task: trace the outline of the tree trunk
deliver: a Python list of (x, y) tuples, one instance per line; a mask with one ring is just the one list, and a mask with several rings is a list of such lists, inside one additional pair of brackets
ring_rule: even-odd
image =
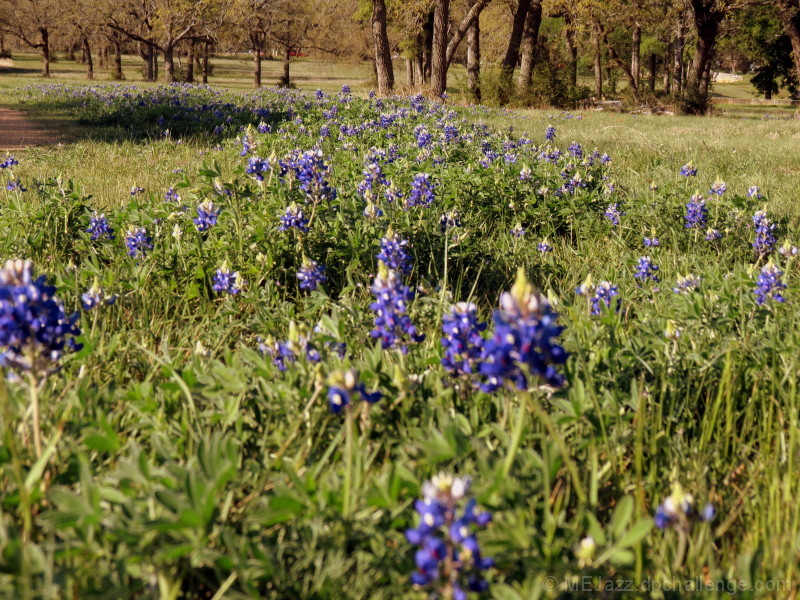
[(448, 39), (448, 29), (450, 9), (450, 0), (436, 0), (434, 16), (433, 31), (431, 54), (431, 95), (435, 97), (441, 97), (446, 90), (447, 70), (446, 54)]
[(532, 81), (533, 71), (535, 65), (539, 31), (542, 19), (542, 11), (541, 0), (532, 0), (526, 16), (521, 44), (521, 60), (518, 84), (520, 89), (525, 90), (530, 87)]
[(467, 39), (467, 65), (467, 87), (474, 102), (480, 103), (481, 99), (480, 78), (480, 32), (479, 17), (473, 19), (466, 33)]
[(261, 46), (258, 42), (257, 34), (252, 31), (250, 35), (251, 43), (251, 47), (253, 51), (253, 84), (255, 88), (260, 88), (262, 85), (262, 67)]
[(187, 55), (186, 75), (185, 80), (188, 83), (194, 83), (194, 77), (195, 47), (196, 43), (194, 40), (190, 40)]
[(151, 50), (151, 54), (153, 67), (153, 77), (152, 81), (158, 81), (159, 75), (159, 55), (157, 50), (154, 46)]
[(649, 59), (649, 86), (651, 92), (655, 92), (656, 85), (657, 71), (657, 57), (655, 52), (651, 52)]
[(280, 85), (288, 87), (290, 83), (290, 54), (291, 50), (287, 47), (285, 50), (283, 64), (283, 73), (282, 77), (280, 81)]
[(42, 77), (46, 78), (50, 78), (50, 56), (49, 33), (49, 29), (45, 27), (39, 30), (41, 38), (41, 50), (43, 61), (43, 66)]
[(501, 78), (498, 93), (498, 97), (500, 104), (505, 104), (509, 101), (512, 89), (513, 73), (519, 60), (520, 48), (524, 31), (527, 14), (531, 4), (531, 0), (519, 0), (516, 12), (514, 14), (512, 29), (504, 57), (501, 63)]
[(414, 72), (415, 84), (418, 88), (424, 85), (424, 59), (422, 49), (416, 53), (414, 60)]
[(87, 37), (84, 37), (82, 41), (83, 54), (84, 54), (86, 60), (87, 70), (87, 79), (92, 80), (94, 79), (93, 60), (90, 45)]
[(780, 16), (784, 26), (785, 33), (789, 37), (792, 47), (792, 54), (797, 78), (800, 79), (800, 6), (796, 1), (788, 0), (777, 0)]
[(672, 41), (667, 46), (663, 61), (664, 69), (662, 82), (665, 95), (671, 93), (671, 73), (670, 64), (674, 51)]
[(405, 58), (406, 77), (408, 86), (412, 88), (414, 87), (414, 79), (413, 58)]
[(210, 46), (210, 42), (206, 41), (204, 44), (204, 47), (202, 61), (202, 67), (201, 71), (202, 75), (202, 84), (208, 84), (209, 72), (209, 64)]
[[(386, 8), (384, 0), (373, 0), (373, 9), (371, 23), (374, 42), (375, 65), (377, 77), (379, 94), (384, 96), (392, 93), (394, 86), (394, 76), (390, 45), (387, 32), (386, 13)], [(444, 42), (446, 50), (446, 38)], [(446, 75), (446, 63), (445, 66), (445, 77)]]
[(607, 60), (606, 65), (606, 77), (608, 89), (610, 90), (611, 94), (617, 94), (616, 83), (616, 78), (614, 77), (613, 68), (611, 64)]
[(594, 58), (593, 66), (594, 68), (594, 95), (597, 100), (603, 100), (603, 85), (602, 62), (602, 50), (599, 27), (595, 22), (592, 28), (592, 42)]
[(633, 29), (631, 40), (631, 73), (637, 84), (636, 89), (638, 89), (641, 76), (641, 59), (640, 55), (641, 51), (641, 35), (642, 31), (640, 26), (636, 24)]
[(704, 83), (704, 76), (709, 69), (720, 25), (725, 15), (725, 10), (716, 4), (717, 0), (691, 0), (695, 26), (697, 34), (697, 41), (695, 51), (686, 81), (686, 92), (699, 101), (704, 100), (708, 92), (708, 84), (707, 77)]
[(113, 79), (118, 80), (123, 80), (122, 63), (121, 47), (119, 41), (115, 41), (114, 44), (115, 57), (114, 62), (114, 70), (112, 75)]
[(683, 13), (680, 15), (676, 33), (675, 48), (673, 71), (674, 85), (674, 94), (679, 95), (683, 92), (684, 78), (684, 70), (683, 66), (684, 58), (685, 36), (685, 26)]
[(447, 46), (447, 67), (451, 65), (456, 52), (468, 29), (474, 20), (479, 18), (482, 11), (492, 0), (473, 0), (470, 8), (450, 36), (450, 40)]
[(578, 50), (576, 40), (576, 33), (575, 24), (571, 14), (566, 13), (564, 17), (565, 21), (565, 40), (569, 57), (569, 62), (568, 66), (569, 72), (569, 80), (571, 88), (575, 89), (577, 82)]
[(623, 72), (627, 78), (630, 86), (634, 94), (638, 93), (638, 81), (634, 76), (626, 62), (622, 60), (613, 45), (609, 42), (606, 31), (598, 21), (597, 25), (599, 29), (598, 33), (599, 33), (606, 48), (610, 58)]
[(171, 83), (175, 82), (174, 61), (174, 46), (170, 43), (165, 46), (163, 51), (164, 59), (165, 83)]

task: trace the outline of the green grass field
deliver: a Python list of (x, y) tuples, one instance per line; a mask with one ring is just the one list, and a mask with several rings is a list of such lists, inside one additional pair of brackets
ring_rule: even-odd
[[(65, 90), (22, 91), (27, 84), (84, 83), (76, 64), (57, 62), (53, 83), (36, 78), (34, 57), (22, 57), (25, 75), (0, 73), (0, 105), (22, 109), (63, 136), (61, 145), (15, 151), (19, 164), (0, 169), (0, 250), (5, 257), (28, 258), (54, 285), (67, 313), (77, 310), (82, 350), (65, 353), (47, 379), (6, 364), (29, 379), (0, 383), (0, 594), (10, 598), (273, 599), (405, 598), (454, 597), (454, 586), (480, 571), (490, 589), (468, 597), (510, 600), (628, 596), (646, 598), (787, 598), (798, 594), (800, 547), (800, 401), (797, 396), (800, 334), (800, 279), (792, 252), (754, 251), (753, 214), (765, 209), (777, 246), (799, 244), (800, 120), (751, 116), (680, 117), (549, 110), (502, 110), (408, 100), (369, 101), (368, 67), (297, 60), (297, 88), (329, 93), (248, 92), (249, 63), (219, 58), (212, 84), (232, 91), (163, 92), (148, 84), (134, 102), (103, 88), (77, 101)], [(464, 525), (495, 564), (482, 570), (462, 531), (440, 533), (447, 549), (427, 586), (412, 586), (408, 575), (422, 572), (412, 529), (425, 522), (414, 502), (424, 494), (423, 483), (442, 470), (473, 478), (472, 495), (494, 517), (488, 526)], [(397, 344), (381, 345), (370, 289), (388, 278), (376, 258), (391, 230), (406, 242), (410, 269), (391, 268), (416, 294), (399, 303), (424, 341), (401, 326)], [(486, 331), (477, 334), (480, 357), (461, 352), (473, 374), (446, 369), (448, 316), (456, 302), (473, 302)], [(36, 296), (9, 292), (8, 276), (0, 277), (0, 332), (10, 331), (9, 306)], [(780, 270), (785, 289), (756, 304), (767, 264)], [(686, 228), (686, 205), (696, 191), (706, 200), (703, 227)], [(312, 259), (325, 266), (327, 279), (312, 291), (297, 279)], [(607, 306), (576, 294), (582, 283), (591, 298), (601, 281), (617, 287)], [(240, 289), (233, 295), (215, 289), (218, 271), (238, 272)], [(105, 213), (116, 237), (89, 235), (93, 212)], [(499, 363), (504, 342), (515, 348), (495, 390), (488, 371)], [(547, 376), (530, 351), (564, 377), (564, 387), (540, 385)], [(542, 297), (519, 285), (498, 310), (502, 292), (512, 289), (519, 268)], [(433, 183), (431, 204), (411, 202), (422, 178)], [(658, 280), (635, 277), (645, 254), (658, 266)], [(34, 344), (20, 344), (23, 359), (55, 360)], [(296, 207), (305, 211), (306, 229), (280, 226)], [(84, 309), (82, 296), (95, 284), (103, 289), (99, 306)], [(131, 256), (132, 227), (143, 227), (150, 239)], [(42, 451), (35, 450), (33, 405), (41, 407)], [(565, 331), (547, 330), (546, 296)], [(571, 356), (563, 363), (546, 350), (555, 339)], [(699, 277), (699, 288), (672, 292), (688, 274)], [(136, 82), (138, 60), (126, 57), (126, 82)], [(682, 508), (676, 482), (692, 495), (692, 510)], [(519, 339), (546, 330), (552, 335), (526, 346)], [(296, 153), (320, 147), (325, 164)], [(377, 164), (386, 180), (364, 186)], [(336, 390), (352, 395), (349, 409), (337, 404)], [(678, 175), (690, 160), (698, 170), (696, 178)], [(717, 179), (728, 185), (720, 197), (708, 192)], [(253, 171), (252, 158), (266, 158), (271, 168)], [(713, 520), (699, 519), (707, 502), (716, 508)], [(384, 396), (374, 404), (358, 401), (376, 390)], [(719, 230), (722, 239), (706, 242), (706, 227)], [(222, 211), (210, 223), (197, 209)], [(546, 127), (555, 126), (555, 142), (545, 143)], [(337, 93), (346, 82), (360, 98)], [(619, 225), (604, 216), (617, 204)], [(266, 62), (270, 79), (281, 64)], [(271, 131), (255, 132), (261, 118)]]

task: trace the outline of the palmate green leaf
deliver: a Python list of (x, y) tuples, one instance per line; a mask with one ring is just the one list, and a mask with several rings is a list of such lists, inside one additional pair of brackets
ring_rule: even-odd
[(634, 507), (634, 499), (630, 496), (626, 494), (619, 502), (615, 508), (611, 518), (611, 522), (610, 526), (611, 532), (615, 539), (619, 539), (627, 527), (633, 515)]
[(635, 546), (639, 542), (651, 531), (654, 526), (654, 521), (650, 518), (645, 518), (639, 520), (633, 524), (617, 542), (617, 546), (624, 548)]

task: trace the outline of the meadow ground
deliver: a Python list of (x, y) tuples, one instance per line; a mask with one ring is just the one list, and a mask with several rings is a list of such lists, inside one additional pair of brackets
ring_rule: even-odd
[[(344, 83), (365, 94), (369, 71), (362, 66), (295, 64), (299, 87), (326, 95), (266, 91), (250, 97), (245, 60), (224, 59), (212, 83), (236, 88), (233, 93), (144, 91), (131, 103), (105, 88), (76, 101), (69, 91), (21, 91), (37, 79), (0, 74), (0, 105), (22, 109), (63, 136), (63, 144), (18, 151), (2, 177), (28, 188), (0, 189), (0, 255), (29, 258), (54, 282), (68, 312), (81, 309), (82, 348), (38, 389), (45, 449), (39, 461), (29, 438), (31, 397), (16, 383), (0, 386), (3, 461), (0, 591), (18, 597), (58, 598), (65, 588), (82, 598), (425, 598), (408, 580), (410, 572), (428, 573), (414, 543), (424, 481), (442, 469), (473, 477), (475, 497), (495, 518), (476, 538), (495, 566), (481, 570), (476, 547), (459, 529), (442, 535), (464, 560), (439, 565), (455, 577), (462, 568), (490, 580), (489, 596), (498, 600), (610, 596), (634, 587), (639, 597), (789, 597), (797, 593), (800, 550), (800, 401), (797, 397), (800, 280), (791, 244), (799, 244), (800, 123), (789, 110), (706, 118), (547, 110), (498, 110), (454, 105), (456, 112), (415, 98), (377, 103), (337, 93)], [(488, 321), (455, 360), (439, 340), (453, 336), (451, 302), (475, 301), (463, 329)], [(373, 320), (371, 285), (384, 291), (427, 339), (417, 340), (406, 322), (390, 332)], [(535, 360), (496, 375), (507, 384), (495, 390), (488, 375), (511, 346), (531, 358), (519, 340), (535, 332)], [(502, 291), (510, 289), (520, 266), (556, 307), (561, 333), (548, 324), (545, 300), (520, 285), (492, 321)], [(565, 387), (548, 394), (534, 377), (515, 390), (520, 372), (558, 380), (539, 360), (565, 376)], [(297, 272), (312, 273), (308, 259), (327, 266), (326, 279), (316, 290), (299, 286)], [(393, 285), (382, 287), (377, 254), (393, 246)], [(79, 66), (56, 63), (56, 83), (78, 83)], [(233, 294), (216, 277), (235, 270), (247, 283)], [(98, 232), (95, 211), (107, 214), (115, 239)], [(94, 283), (103, 288), (93, 308), (80, 309)], [(556, 339), (572, 355), (563, 365), (551, 346)], [(354, 401), (377, 390), (385, 397), (374, 405)], [(298, 152), (321, 146), (324, 162)], [(678, 174), (689, 161), (699, 170), (692, 178)], [(718, 179), (728, 187), (719, 195), (708, 192)], [(717, 228), (722, 238), (706, 241), (707, 227)], [(253, 124), (244, 147), (240, 125)], [(335, 404), (347, 392), (352, 411)], [(704, 203), (685, 207), (696, 190)], [(355, 368), (360, 389), (344, 373)], [(458, 372), (466, 363), (483, 375)], [(125, 59), (132, 80), (137, 61)], [(280, 63), (264, 63), (273, 77)]]

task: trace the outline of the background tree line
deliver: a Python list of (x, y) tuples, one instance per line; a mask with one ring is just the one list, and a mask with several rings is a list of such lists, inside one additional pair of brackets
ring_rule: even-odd
[(714, 70), (753, 72), (753, 84), (768, 98), (784, 88), (796, 98), (800, 68), (800, 0), (186, 0), (0, 0), (0, 55), (23, 46), (41, 53), (43, 76), (48, 77), (53, 51), (66, 51), (86, 64), (87, 78), (93, 78), (95, 59), (111, 68), (114, 78), (122, 78), (122, 53), (137, 53), (142, 59), (145, 80), (207, 82), (213, 52), (250, 52), (253, 58), (253, 85), (262, 86), (261, 60), (270, 56), (284, 61), (280, 84), (291, 84), (291, 58), (301, 54), (372, 60), (379, 93), (390, 94), (400, 85), (438, 96), (446, 92), (450, 67), (455, 61), (466, 66), (464, 86), (476, 101), (565, 104), (589, 97), (601, 99), (624, 92), (639, 101), (655, 94), (672, 97), (688, 112), (704, 111)]

